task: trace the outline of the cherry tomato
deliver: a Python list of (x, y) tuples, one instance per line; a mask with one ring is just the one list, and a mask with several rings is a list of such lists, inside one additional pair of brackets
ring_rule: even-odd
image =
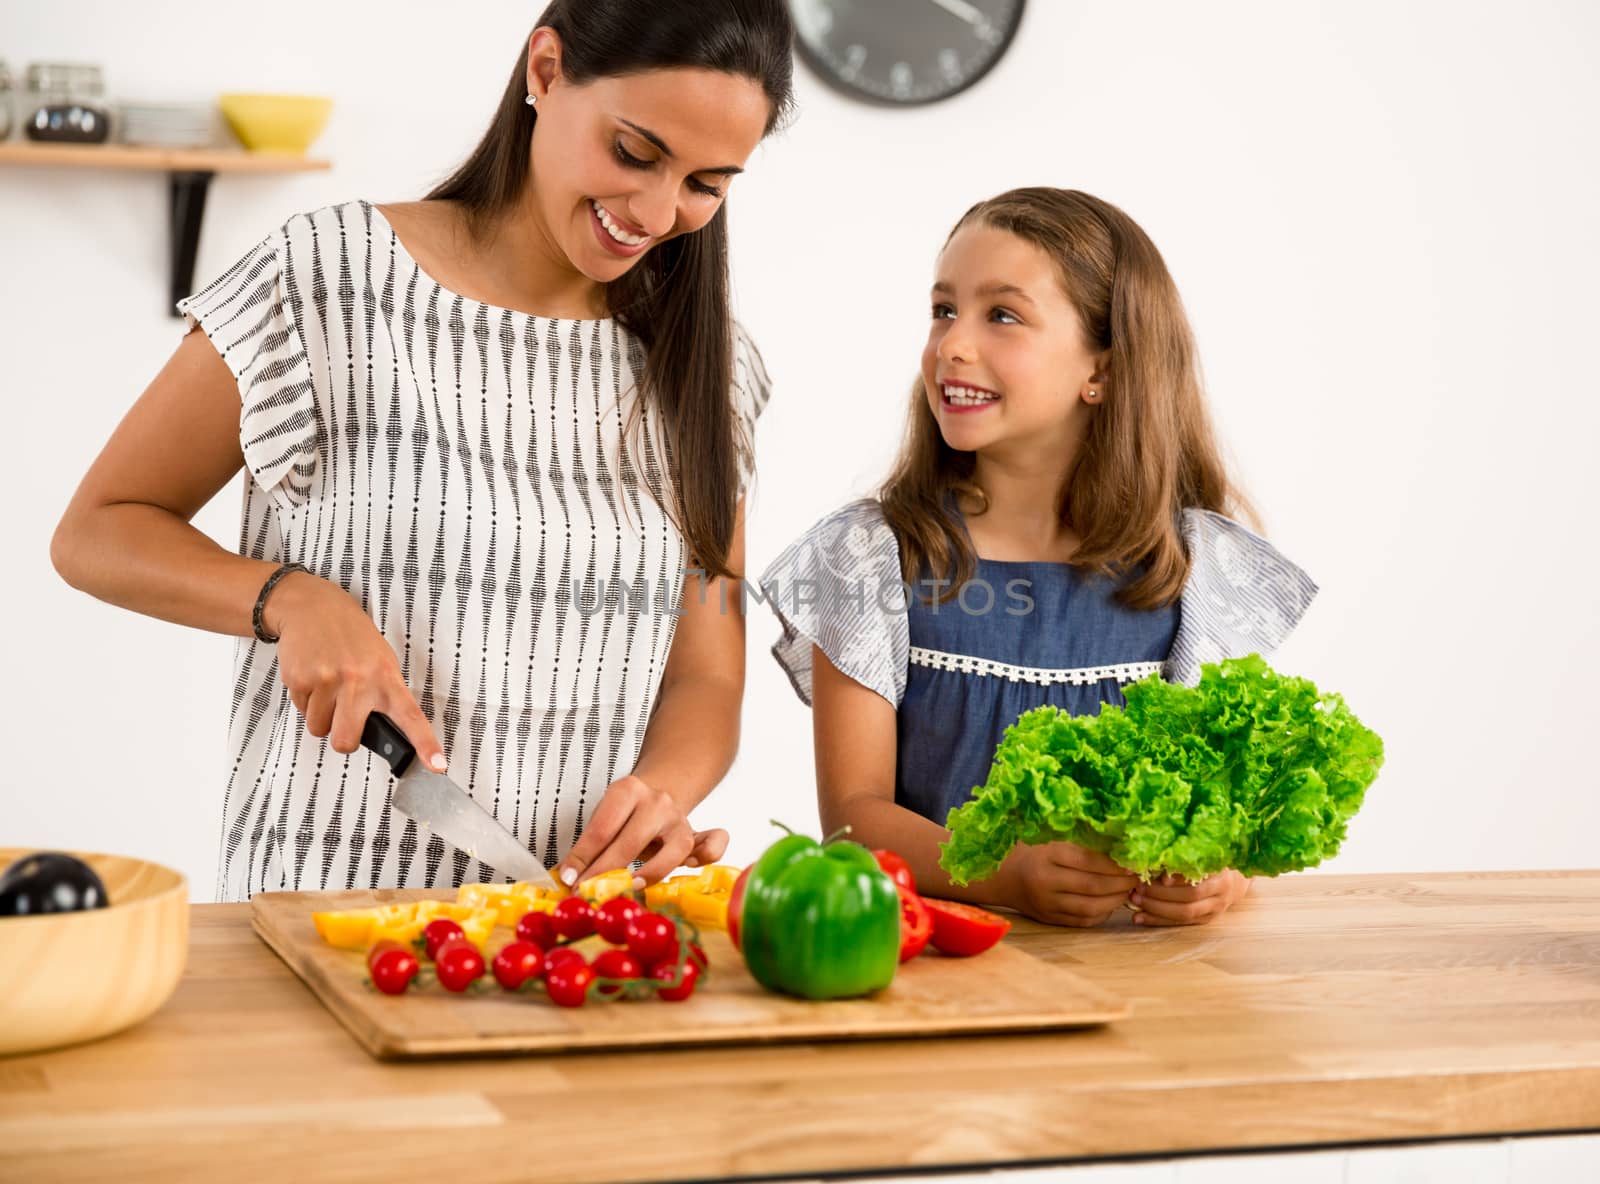
[(463, 938), (448, 942), (440, 948), (435, 959), (435, 972), (440, 985), (453, 992), (462, 992), (485, 973), (485, 963), (482, 955), (476, 946)]
[(438, 950), (450, 939), (464, 936), (464, 931), (456, 921), (446, 918), (438, 918), (428, 923), (422, 934), (424, 940), (427, 957), (431, 960), (436, 958)]
[(597, 909), (596, 930), (603, 939), (615, 945), (626, 944), (626, 929), (628, 921), (647, 910), (635, 900), (624, 896), (618, 896), (606, 901)]
[[(597, 955), (592, 963), (597, 979), (634, 979), (643, 977), (643, 968), (639, 960), (626, 949), (608, 949)], [(601, 995), (616, 995), (624, 989), (620, 984), (605, 984), (596, 988)]]
[(366, 957), (367, 965), (370, 972), (375, 962), (380, 955), (389, 950), (400, 950), (411, 952), (407, 947), (396, 941), (386, 939), (374, 944), (369, 950)]
[(553, 949), (559, 939), (552, 916), (546, 912), (530, 911), (520, 918), (516, 927), (516, 934), (519, 939), (530, 942), (545, 950)]
[(555, 930), (563, 939), (576, 940), (594, 934), (596, 927), (596, 918), (592, 904), (580, 897), (568, 897), (559, 902), (551, 916)]
[(649, 966), (667, 959), (676, 960), (678, 953), (678, 939), (676, 926), (672, 920), (660, 914), (646, 911), (630, 919), (627, 926), (626, 939), (628, 950), (644, 965)]
[(933, 933), (934, 923), (932, 914), (924, 901), (914, 890), (900, 887), (899, 892), (901, 907), (901, 948), (899, 958), (901, 964), (921, 954), (928, 944)]
[(906, 861), (899, 855), (885, 849), (874, 849), (873, 853), (881, 869), (886, 872), (897, 886), (915, 893), (916, 889), (913, 875)]
[(544, 973), (547, 978), (549, 972), (558, 965), (569, 963), (579, 963), (588, 964), (587, 960), (582, 953), (575, 949), (565, 946), (558, 946), (545, 954)]
[(505, 990), (516, 990), (528, 980), (541, 976), (544, 965), (544, 952), (535, 944), (515, 939), (502, 948), (495, 956), (492, 966), (495, 979)]
[(648, 976), (659, 983), (679, 983), (675, 986), (657, 986), (657, 994), (660, 999), (673, 1002), (686, 1000), (692, 995), (701, 972), (700, 966), (692, 958), (685, 961), (681, 968), (682, 976), (679, 982), (679, 966), (672, 962), (662, 962), (651, 969)]
[(595, 968), (580, 958), (561, 961), (547, 970), (546, 979), (547, 992), (552, 1002), (564, 1007), (578, 1007), (584, 1004), (590, 987), (596, 977)]
[(708, 957), (702, 946), (696, 942), (691, 942), (688, 947), (690, 959), (696, 962), (702, 971), (708, 969), (709, 965)]
[(932, 945), (946, 955), (969, 956), (984, 952), (999, 942), (1012, 926), (1010, 920), (977, 907), (945, 900), (927, 899), (923, 901), (933, 917)]
[(379, 956), (369, 961), (373, 984), (382, 992), (393, 995), (402, 994), (420, 971), (420, 964), (415, 954), (391, 942), (390, 947), (379, 952)]

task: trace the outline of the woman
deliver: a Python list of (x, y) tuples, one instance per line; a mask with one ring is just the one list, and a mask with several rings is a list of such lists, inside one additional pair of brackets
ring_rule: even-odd
[[(693, 831), (687, 817), (732, 764), (743, 683), (743, 620), (720, 586), (743, 573), (743, 492), (752, 467), (752, 429), (768, 393), (758, 353), (729, 317), (725, 208), (728, 187), (791, 104), (791, 28), (782, 0), (637, 4), (624, 0), (555, 0), (529, 38), (488, 132), (466, 163), (423, 201), (384, 206), (358, 201), (291, 218), (209, 287), (179, 303), (191, 330), (92, 466), (55, 532), (52, 560), (72, 585), (132, 610), (238, 637), (218, 899), (237, 900), (264, 889), (452, 885), (490, 872), (390, 810), (388, 766), (358, 745), (369, 712), (388, 714), (432, 767), (448, 771), (567, 882), (642, 859), (641, 880), (721, 857), (728, 835)], [(242, 467), (248, 467), (239, 555), (217, 546), (188, 521)]]

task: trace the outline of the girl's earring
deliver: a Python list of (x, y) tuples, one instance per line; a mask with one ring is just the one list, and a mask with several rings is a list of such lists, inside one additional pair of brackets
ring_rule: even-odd
[(525, 104), (531, 107), (536, 105), (537, 101), (537, 96), (529, 92), (525, 99)]

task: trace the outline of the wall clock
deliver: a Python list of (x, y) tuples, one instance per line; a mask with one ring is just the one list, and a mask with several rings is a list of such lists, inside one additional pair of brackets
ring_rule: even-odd
[(920, 105), (948, 98), (973, 85), (997, 64), (1010, 46), (1020, 23), (1025, 0), (789, 0), (796, 28), (798, 55), (827, 82), (850, 97), (888, 105)]

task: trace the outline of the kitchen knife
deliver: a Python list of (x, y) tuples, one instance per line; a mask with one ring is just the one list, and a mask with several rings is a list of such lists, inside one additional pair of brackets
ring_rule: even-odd
[(367, 719), (360, 743), (384, 759), (397, 779), (391, 802), (396, 810), (475, 859), (516, 880), (551, 889), (559, 887), (547, 869), (504, 826), (447, 776), (427, 769), (416, 758), (414, 747), (388, 717), (374, 711)]

